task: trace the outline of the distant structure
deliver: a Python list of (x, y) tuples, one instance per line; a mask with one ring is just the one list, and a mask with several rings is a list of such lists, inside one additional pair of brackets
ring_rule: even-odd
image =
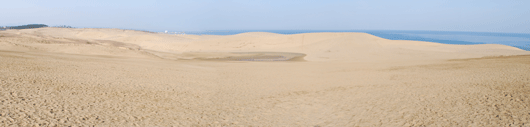
[(5, 29), (30, 29), (37, 28), (48, 27), (47, 25), (43, 24), (27, 24), (29, 25), (14, 26), (5, 27)]
[(165, 33), (168, 33), (167, 29), (166, 31), (165, 29)]
[(73, 28), (75, 27), (65, 25), (61, 25), (59, 26), (54, 26), (52, 27), (61, 28)]

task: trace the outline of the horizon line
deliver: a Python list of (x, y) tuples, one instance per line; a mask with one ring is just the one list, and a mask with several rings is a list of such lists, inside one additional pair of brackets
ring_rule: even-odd
[[(369, 30), (371, 29), (341, 29), (343, 30), (331, 29), (328, 30), (324, 29), (247, 29), (243, 30), (231, 29), (226, 29), (224, 30), (168, 30), (166, 31), (177, 32), (206, 32), (210, 31), (215, 32), (224, 32), (224, 31), (228, 32), (232, 31), (253, 32), (260, 32), (281, 31), (304, 31), (325, 32), (360, 32), (375, 31), (373, 32), (379, 31), (383, 31), (404, 32), (450, 32), (469, 33), (480, 33), (501, 34), (521, 34), (530, 35), (530, 33), (526, 33), (506, 32), (495, 32), (473, 31), (463, 31), (441, 30), (391, 30), (375, 29)], [(161, 31), (163, 32), (163, 30), (153, 30), (135, 29), (129, 28), (107, 27), (76, 27), (70, 26), (72, 28), (83, 28), (104, 29), (116, 29), (129, 30), (146, 31), (150, 32)], [(28, 24), (24, 25), (18, 25), (16, 26), (38, 25), (45, 25), (48, 27), (55, 27), (68, 26), (70, 25), (56, 25), (52, 26), (44, 24)], [(0, 26), (1, 27), (17, 27), (15, 26), (5, 26)]]

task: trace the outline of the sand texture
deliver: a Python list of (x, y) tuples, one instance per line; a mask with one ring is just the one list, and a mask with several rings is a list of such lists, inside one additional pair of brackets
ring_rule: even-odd
[(0, 126), (306, 126), (335, 127), (360, 126), (530, 126), (530, 52), (508, 46), (492, 44), (478, 45), (452, 45), (417, 41), (389, 40), (363, 33), (312, 33), (288, 35), (255, 32), (224, 36), (206, 35), (177, 35), (150, 33), (130, 30), (109, 29), (38, 28), (34, 29), (0, 31)]

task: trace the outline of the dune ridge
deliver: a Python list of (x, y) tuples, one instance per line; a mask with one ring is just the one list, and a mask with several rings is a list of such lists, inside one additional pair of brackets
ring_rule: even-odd
[[(152, 51), (176, 54), (177, 58), (169, 58), (172, 59), (178, 59), (179, 54), (190, 52), (217, 52), (221, 53), (234, 52), (292, 52), (306, 54), (306, 60), (313, 61), (368, 61), (397, 60), (396, 57), (403, 60), (420, 59), (440, 59), (463, 58), (472, 58), (489, 56), (512, 55), (519, 55), (528, 53), (517, 48), (508, 46), (493, 44), (469, 45), (455, 45), (416, 41), (388, 40), (364, 33), (306, 33), (302, 34), (286, 35), (262, 32), (253, 32), (234, 35), (223, 36), (209, 35), (176, 35), (152, 33), (148, 33), (140, 31), (113, 29), (93, 29), (87, 28), (83, 29), (61, 28), (39, 28), (41, 29), (17, 30), (13, 30), (2, 32), (6, 37), (15, 35), (29, 39), (41, 39), (40, 43), (69, 43), (69, 45), (76, 44), (75, 48), (91, 46), (98, 46), (116, 47), (124, 49), (140, 50), (146, 53)], [(42, 49), (46, 51), (54, 52), (75, 53), (71, 51), (61, 51), (61, 49), (56, 49), (49, 45), (35, 45), (38, 46), (49, 46)], [(111, 51), (100, 51), (101, 54), (128, 56), (133, 56), (135, 55), (124, 53), (130, 51), (122, 51), (119, 53), (108, 53)], [(79, 46), (86, 43), (90, 45)], [(86, 52), (79, 52), (76, 54), (82, 54)], [(95, 49), (104, 50), (99, 47)], [(53, 45), (58, 47), (63, 45)]]

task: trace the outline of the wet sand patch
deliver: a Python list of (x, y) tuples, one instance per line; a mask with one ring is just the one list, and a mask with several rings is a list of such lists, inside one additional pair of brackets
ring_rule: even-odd
[(192, 59), (199, 60), (222, 61), (304, 61), (304, 56), (305, 58), (306, 54), (299, 53), (285, 52), (231, 52), (227, 53), (186, 53), (187, 56), (190, 56), (194, 58)]

